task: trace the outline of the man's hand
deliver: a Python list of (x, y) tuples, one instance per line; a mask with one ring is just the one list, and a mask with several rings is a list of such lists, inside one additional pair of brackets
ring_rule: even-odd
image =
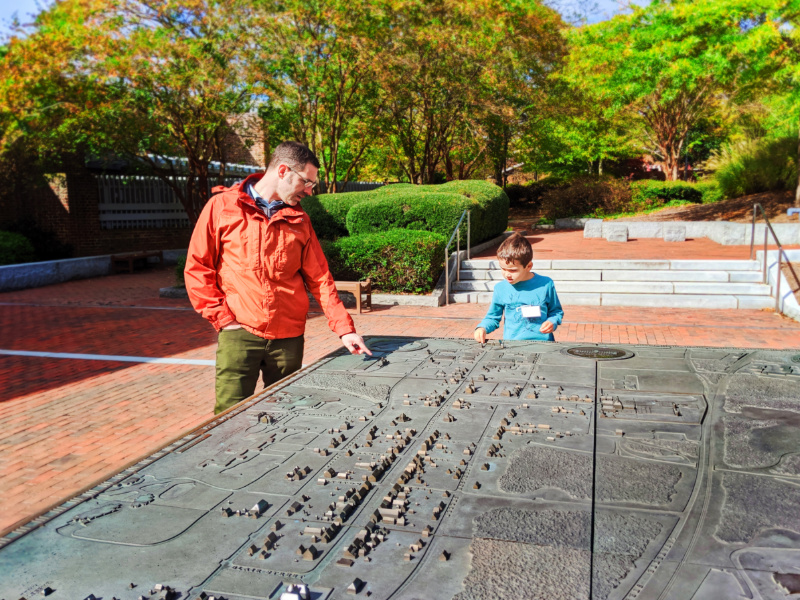
[(349, 350), (351, 354), (366, 354), (372, 357), (372, 353), (366, 345), (361, 336), (356, 333), (350, 333), (344, 335), (340, 338), (344, 346)]
[(480, 328), (475, 329), (474, 333), (474, 337), (477, 342), (482, 344), (486, 344), (486, 332), (484, 328)]
[(242, 325), (236, 321), (235, 320), (230, 323), (221, 329), (224, 330), (230, 330), (241, 329)]
[(553, 332), (554, 330), (554, 326), (552, 322), (550, 321), (544, 321), (544, 322), (540, 328), (540, 332), (543, 333), (548, 334)]

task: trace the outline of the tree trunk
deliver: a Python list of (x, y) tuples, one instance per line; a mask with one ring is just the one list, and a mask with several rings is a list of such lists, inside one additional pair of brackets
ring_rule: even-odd
[(676, 155), (674, 148), (664, 148), (663, 154), (665, 159), (663, 161), (665, 177), (667, 181), (677, 181), (679, 178), (679, 172), (680, 168), (679, 163), (679, 155)]

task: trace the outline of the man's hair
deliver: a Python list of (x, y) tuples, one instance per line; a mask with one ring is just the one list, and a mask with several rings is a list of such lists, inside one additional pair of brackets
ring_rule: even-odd
[(531, 245), (527, 239), (518, 233), (514, 233), (501, 243), (497, 251), (497, 257), (509, 263), (516, 261), (525, 266), (532, 261), (533, 251)]
[(319, 161), (315, 155), (308, 147), (301, 143), (294, 141), (286, 141), (278, 145), (273, 151), (268, 165), (268, 169), (276, 168), (279, 164), (285, 164), (293, 169), (302, 170), (309, 162), (318, 169), (321, 167)]

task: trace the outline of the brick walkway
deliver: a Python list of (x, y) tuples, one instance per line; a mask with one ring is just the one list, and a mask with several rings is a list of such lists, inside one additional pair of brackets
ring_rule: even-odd
[[(582, 230), (570, 230), (566, 231), (536, 231), (534, 235), (526, 236), (533, 246), (535, 260), (609, 259), (640, 260), (679, 260), (750, 259), (750, 245), (721, 245), (706, 238), (690, 239), (683, 242), (666, 242), (662, 239), (653, 238), (631, 239), (625, 243), (609, 242), (602, 238), (584, 238)], [(473, 258), (494, 258), (496, 246), (476, 254)], [(763, 244), (757, 245), (757, 249), (763, 249)], [(786, 246), (787, 249), (799, 246)], [(777, 248), (770, 245), (771, 250)]]
[[(210, 418), (213, 404), (213, 366), (200, 364), (164, 364), (0, 354), (0, 495), (3, 499), (0, 531), (101, 480)], [(118, 275), (17, 292), (0, 294), (0, 350), (84, 354), (101, 356), (169, 358), (179, 361), (214, 361), (216, 335), (208, 324), (191, 310), (186, 300), (158, 299), (158, 288), (172, 284), (171, 270), (159, 270), (133, 275)], [(800, 348), (800, 324), (766, 311), (706, 311), (601, 307), (567, 307), (565, 324), (555, 334), (559, 341), (613, 343)], [(439, 308), (377, 306), (373, 312), (353, 316), (362, 334), (450, 337), (469, 337), (487, 306), (462, 304)], [(328, 329), (326, 319), (317, 311), (312, 311), (308, 321), (304, 362), (309, 363), (339, 347), (339, 341)]]

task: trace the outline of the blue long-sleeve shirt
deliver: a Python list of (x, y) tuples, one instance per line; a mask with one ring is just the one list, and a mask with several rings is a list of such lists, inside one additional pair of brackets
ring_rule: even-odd
[[(545, 320), (552, 322), (555, 330), (561, 323), (563, 318), (563, 310), (557, 295), (552, 279), (535, 273), (531, 279), (513, 285), (505, 280), (499, 281), (494, 288), (492, 302), (486, 316), (476, 328), (482, 328), (489, 334), (498, 328), (501, 320), (505, 314), (504, 340), (533, 340), (554, 341), (553, 333), (547, 334), (541, 333), (539, 329)], [(522, 316), (521, 307), (526, 305), (541, 306), (541, 317), (526, 318)]]

